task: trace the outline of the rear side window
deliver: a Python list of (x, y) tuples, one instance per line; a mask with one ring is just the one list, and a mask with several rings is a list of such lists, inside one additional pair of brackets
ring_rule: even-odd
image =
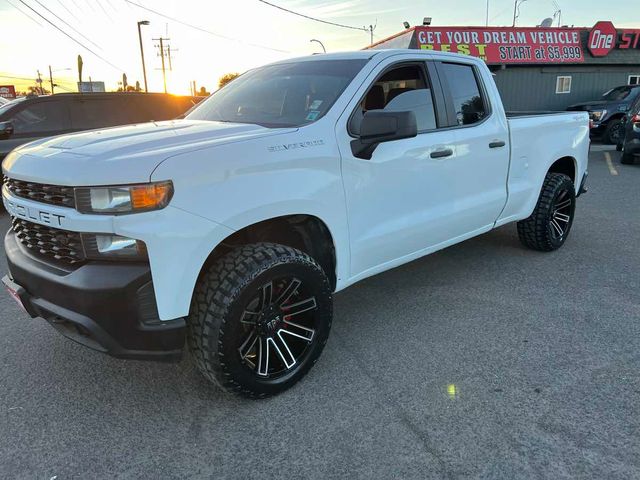
[(458, 125), (469, 125), (480, 122), (487, 116), (487, 112), (486, 103), (483, 98), (474, 69), (471, 65), (467, 65), (450, 63), (442, 63), (441, 70), (448, 82), (452, 97), (455, 114)]
[(60, 132), (69, 129), (68, 112), (64, 102), (47, 101), (29, 105), (16, 113), (11, 120), (16, 134), (36, 134), (52, 132)]
[(70, 112), (72, 128), (78, 130), (84, 130), (108, 127), (126, 124), (130, 122), (125, 109), (126, 105), (124, 101), (120, 102), (115, 99), (109, 99), (96, 98), (92, 99), (80, 99), (70, 102)]

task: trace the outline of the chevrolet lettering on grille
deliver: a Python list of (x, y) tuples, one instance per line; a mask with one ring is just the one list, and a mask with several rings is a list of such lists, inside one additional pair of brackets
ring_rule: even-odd
[(63, 225), (62, 221), (66, 218), (64, 215), (60, 215), (37, 208), (25, 206), (5, 198), (4, 203), (6, 209), (12, 216), (34, 221), (38, 223), (59, 227)]

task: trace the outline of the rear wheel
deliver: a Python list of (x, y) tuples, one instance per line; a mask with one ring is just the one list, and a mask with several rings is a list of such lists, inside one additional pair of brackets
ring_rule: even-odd
[(276, 394), (290, 387), (302, 378), (317, 360), (327, 341), (332, 319), (332, 297), (330, 283), (320, 266), (309, 256), (298, 250), (281, 245), (264, 243), (239, 247), (214, 263), (200, 280), (194, 293), (188, 324), (188, 342), (198, 368), (205, 377), (227, 391), (258, 398)]
[(635, 159), (634, 155), (626, 153), (626, 152), (623, 147), (622, 152), (623, 152), (620, 160), (622, 164), (624, 164), (631, 165), (635, 163)]
[(545, 179), (537, 204), (530, 217), (517, 223), (519, 237), (522, 243), (529, 248), (541, 251), (552, 251), (561, 247), (565, 242), (571, 229), (575, 212), (575, 188), (573, 183), (567, 175), (558, 173), (548, 173)]

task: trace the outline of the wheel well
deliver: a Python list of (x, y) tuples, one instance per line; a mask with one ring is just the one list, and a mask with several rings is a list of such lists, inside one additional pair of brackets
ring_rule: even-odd
[(289, 215), (258, 222), (235, 232), (220, 243), (209, 256), (201, 271), (201, 275), (211, 263), (238, 246), (246, 244), (264, 242), (278, 243), (295, 248), (304, 252), (316, 260), (326, 274), (334, 290), (336, 286), (336, 259), (334, 243), (330, 232), (324, 222), (315, 216), (307, 215)]
[(607, 122), (607, 124), (612, 121), (621, 119), (624, 117), (624, 113), (617, 113), (613, 115), (612, 115)]
[(552, 172), (565, 174), (570, 177), (575, 186), (576, 180), (576, 173), (575, 162), (572, 157), (563, 157), (552, 164), (548, 171), (550, 173)]

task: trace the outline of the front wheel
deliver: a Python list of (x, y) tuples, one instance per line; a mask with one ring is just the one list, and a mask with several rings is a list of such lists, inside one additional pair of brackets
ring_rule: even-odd
[(565, 243), (573, 223), (576, 202), (574, 184), (567, 175), (558, 173), (548, 173), (546, 177), (536, 206), (531, 216), (517, 224), (518, 234), (521, 242), (528, 248), (540, 251), (552, 251), (558, 249)]
[(188, 342), (197, 367), (205, 377), (227, 391), (251, 397), (258, 398), (276, 394), (290, 387), (302, 378), (317, 360), (327, 341), (332, 319), (332, 290), (326, 275), (322, 269), (312, 258), (300, 251), (283, 245), (263, 243), (239, 247), (214, 262), (197, 284), (192, 301), (188, 323)]
[(608, 144), (617, 144), (621, 138), (623, 133), (623, 125), (620, 119), (611, 120), (607, 126), (603, 136), (603, 143)]

